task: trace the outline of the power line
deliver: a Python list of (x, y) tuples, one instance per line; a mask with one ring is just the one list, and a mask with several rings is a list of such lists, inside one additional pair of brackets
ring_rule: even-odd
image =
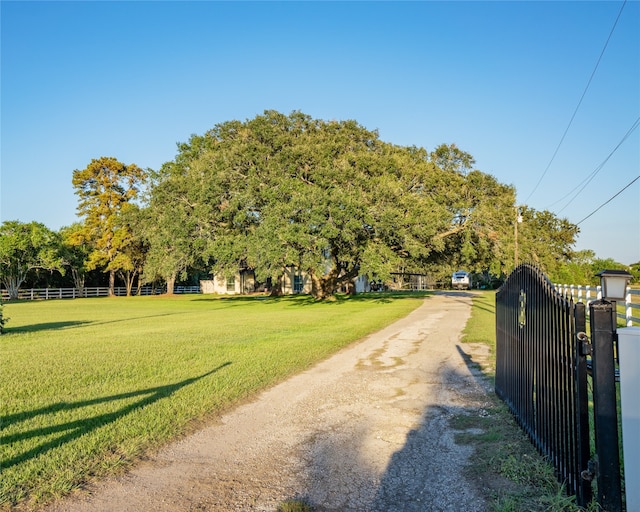
[(624, 0), (619, 12), (598, 59), (591, 75), (579, 101), (561, 138), (550, 160), (540, 178), (531, 193), (527, 197), (524, 202), (527, 203), (529, 199), (535, 192), (538, 188), (547, 173), (559, 150), (570, 128), (593, 79), (598, 68), (601, 60), (607, 47), (625, 6), (628, 0)]
[(576, 226), (579, 225), (593, 215), (603, 207), (610, 202), (616, 197), (629, 187), (640, 178), (640, 175), (636, 177), (629, 183), (619, 191), (613, 196), (605, 202), (584, 218), (577, 223), (576, 222)]
[(580, 194), (602, 169), (612, 156), (629, 137), (638, 126), (640, 126), (640, 117), (638, 117), (633, 124), (620, 141), (603, 161), (586, 178), (567, 194), (549, 206), (547, 209), (553, 206), (566, 198), (580, 188), (567, 203), (563, 208), (556, 212), (558, 214), (567, 208)]

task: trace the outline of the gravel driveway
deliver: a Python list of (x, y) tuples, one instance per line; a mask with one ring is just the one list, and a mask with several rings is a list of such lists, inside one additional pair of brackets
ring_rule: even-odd
[(448, 419), (457, 414), (481, 414), (486, 394), (480, 380), (465, 364), (465, 356), (474, 348), (459, 343), (461, 332), (470, 313), (471, 295), (462, 291), (434, 294), (407, 317), (345, 349), (320, 364), (260, 394), (255, 401), (240, 406), (211, 425), (167, 447), (120, 478), (103, 481), (47, 508), (47, 512), (74, 511), (274, 511), (285, 500), (300, 499), (312, 505), (315, 511), (483, 511), (489, 509), (478, 489), (462, 475), (472, 448), (456, 444)]

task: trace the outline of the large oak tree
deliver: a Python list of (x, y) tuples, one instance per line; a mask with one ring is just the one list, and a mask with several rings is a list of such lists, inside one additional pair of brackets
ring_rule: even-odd
[[(472, 157), (454, 147), (447, 151), (442, 147), (437, 161), (421, 148), (397, 146), (380, 141), (377, 133), (366, 129), (353, 121), (321, 121), (296, 111), (288, 116), (272, 111), (245, 122), (233, 121), (220, 124), (202, 136), (193, 135), (189, 142), (180, 145), (176, 160), (166, 165), (150, 197), (173, 213), (163, 221), (172, 236), (162, 236), (174, 246), (198, 245), (198, 253), (210, 259), (214, 271), (229, 274), (236, 271), (240, 262), (255, 269), (258, 279), (272, 278), (276, 283), (286, 266), (294, 266), (310, 274), (316, 298), (325, 298), (361, 273), (384, 278), (399, 268), (421, 268), (433, 254), (441, 254), (447, 250), (447, 241), (467, 232), (468, 243), (481, 244), (483, 257), (491, 251), (505, 222), (499, 211), (504, 204), (513, 205), (513, 189), (499, 184), (489, 176), (465, 168), (473, 163)], [(468, 248), (469, 258), (474, 257), (474, 251)]]

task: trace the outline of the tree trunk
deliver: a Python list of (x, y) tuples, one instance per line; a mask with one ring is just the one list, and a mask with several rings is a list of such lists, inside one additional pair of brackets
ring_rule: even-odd
[(115, 297), (116, 293), (116, 271), (114, 270), (109, 270), (109, 297)]
[(338, 281), (334, 272), (330, 272), (327, 276), (319, 277), (312, 272), (309, 272), (312, 280), (312, 296), (317, 300), (325, 300), (334, 295)]
[(353, 280), (358, 274), (358, 267), (354, 266), (351, 270), (344, 272), (337, 264), (329, 273), (321, 277), (316, 276), (312, 271), (308, 271), (312, 280), (312, 294), (315, 299), (320, 300), (325, 300), (333, 296), (341, 284), (346, 283), (349, 293), (354, 293), (354, 285)]
[(312, 296), (317, 299), (320, 292), (321, 286), (320, 281), (315, 274), (311, 273), (310, 274), (312, 284), (311, 293)]
[(283, 281), (284, 276), (282, 274), (278, 276), (275, 286), (273, 284), (270, 292), (270, 296), (273, 297), (278, 297), (283, 295), (282, 287)]
[(133, 279), (134, 281), (135, 274), (129, 271), (127, 271), (125, 275), (126, 295), (128, 297), (130, 297), (133, 284)]
[(72, 268), (72, 277), (79, 296), (82, 297), (84, 294), (85, 275), (78, 270), (79, 269)]
[(2, 284), (4, 284), (8, 292), (9, 300), (14, 300), (18, 299), (20, 286), (24, 282), (25, 274), (20, 274), (16, 275), (10, 275), (2, 279)]
[(9, 296), (9, 300), (16, 300), (18, 299), (19, 291), (19, 287), (21, 283), (17, 282), (17, 280), (11, 279), (7, 286), (7, 291)]
[(313, 297), (317, 300), (323, 300), (327, 298), (327, 293), (325, 279), (318, 276), (311, 272), (310, 275), (312, 282), (312, 289), (311, 293)]
[(176, 274), (174, 274), (167, 278), (167, 289), (166, 293), (171, 296), (174, 292), (176, 278)]

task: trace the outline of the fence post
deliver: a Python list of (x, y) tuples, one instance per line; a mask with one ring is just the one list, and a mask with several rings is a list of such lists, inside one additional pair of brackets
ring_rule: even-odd
[(614, 317), (615, 303), (602, 300), (590, 304), (592, 358), (594, 415), (596, 455), (597, 459), (598, 502), (603, 509), (609, 512), (618, 512), (622, 510), (617, 408), (614, 352), (615, 330)]

